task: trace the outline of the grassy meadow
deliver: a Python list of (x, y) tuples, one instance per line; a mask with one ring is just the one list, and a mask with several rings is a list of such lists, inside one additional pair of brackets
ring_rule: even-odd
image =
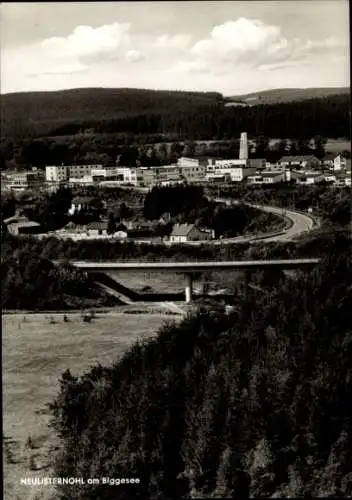
[(345, 139), (328, 139), (326, 145), (325, 149), (327, 153), (338, 153), (346, 150), (351, 152), (351, 142)]
[(54, 491), (48, 486), (37, 486), (33, 487), (20, 485), (20, 477), (50, 477), (50, 456), (55, 446), (54, 435), (48, 427), (49, 417), (46, 405), (54, 399), (58, 389), (58, 379), (67, 368), (75, 375), (82, 374), (95, 364), (109, 365), (118, 359), (135, 340), (154, 335), (164, 322), (178, 317), (168, 315), (169, 310), (160, 306), (150, 309), (150, 314), (141, 314), (141, 305), (133, 312), (133, 308), (97, 314), (91, 323), (84, 323), (79, 313), (67, 313), (68, 321), (64, 322), (63, 313), (43, 314), (28, 314), (22, 313), (4, 314), (2, 318), (3, 376), (3, 408), (4, 472), (4, 499), (9, 500), (50, 500)]
[[(181, 273), (134, 272), (113, 272), (106, 273), (118, 282), (134, 291), (143, 295), (145, 293), (183, 293), (185, 289), (185, 276)], [(205, 282), (208, 284), (210, 291), (215, 291), (232, 286), (241, 275), (241, 273), (232, 270), (227, 272), (214, 272), (200, 273), (193, 279), (193, 285), (195, 293), (200, 292)]]

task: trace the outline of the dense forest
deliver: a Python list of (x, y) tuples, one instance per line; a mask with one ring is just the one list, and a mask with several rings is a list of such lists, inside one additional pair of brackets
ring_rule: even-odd
[(136, 137), (142, 135), (158, 134), (179, 139), (183, 138), (191, 140), (228, 139), (238, 136), (243, 129), (252, 135), (266, 134), (272, 137), (306, 138), (318, 134), (333, 138), (349, 136), (349, 117), (350, 99), (348, 93), (309, 99), (303, 101), (271, 104), (262, 104), (243, 108), (224, 107), (224, 97), (217, 93), (176, 92), (123, 89), (77, 89), (75, 90), (46, 93), (7, 94), (1, 97), (1, 118), (2, 136), (6, 138), (17, 137), (70, 136), (85, 130), (106, 134), (117, 133), (131, 134)]
[[(285, 226), (285, 221), (281, 218), (248, 206), (241, 203), (230, 208), (226, 208), (209, 200), (204, 194), (203, 186), (187, 186), (155, 187), (145, 195), (143, 211), (145, 219), (156, 220), (163, 216), (168, 215), (171, 223), (181, 223), (195, 224), (200, 227), (214, 230), (215, 238), (226, 237), (230, 238), (250, 232), (255, 233), (275, 231), (281, 229)], [(172, 224), (169, 231), (163, 234), (169, 234), (172, 228)]]
[[(31, 250), (31, 243), (24, 238), (14, 249), (10, 242), (2, 242), (1, 273), (1, 308), (6, 309), (45, 310), (61, 310), (93, 307), (110, 306), (116, 305), (118, 301), (98, 288), (89, 277), (70, 266), (66, 265), (55, 266), (49, 259), (45, 257), (45, 251), (41, 256)], [(12, 240), (11, 236), (7, 236), (7, 240)]]
[(31, 92), (6, 94), (1, 97), (1, 125), (4, 136), (18, 136), (55, 135), (55, 130), (62, 131), (65, 127), (69, 134), (76, 133), (78, 124), (83, 124), (84, 129), (91, 122), (96, 122), (108, 123), (112, 120), (123, 120), (132, 116), (138, 121), (138, 116), (148, 116), (154, 113), (165, 113), (169, 110), (187, 110), (195, 112), (202, 108), (209, 109), (220, 106), (223, 98), (220, 93), (169, 91), (120, 88), (113, 89), (95, 88), (84, 88), (50, 92)]
[(59, 393), (52, 406), (53, 425), (63, 444), (56, 461), (55, 472), (57, 476), (82, 477), (139, 478), (140, 484), (115, 487), (88, 484), (59, 488), (62, 499), (198, 498), (299, 497), (347, 497), (352, 495), (352, 480), (350, 462), (352, 439), (350, 420), (350, 404), (352, 396), (351, 348), (352, 328), (350, 312), (352, 272), (350, 257), (350, 240), (341, 233), (310, 242), (323, 259), (322, 265), (307, 273), (299, 273), (295, 280), (281, 279), (260, 291), (253, 290), (244, 302), (241, 296), (233, 299), (234, 310), (229, 314), (201, 309), (178, 325), (168, 324), (152, 339), (136, 344), (111, 367), (97, 366), (80, 378), (76, 378), (67, 371), (61, 376)]
[[(21, 139), (2, 139), (0, 144), (1, 170), (12, 169), (26, 169), (33, 167), (44, 169), (46, 165), (64, 164), (68, 165), (77, 164), (100, 164), (104, 166), (159, 166), (173, 164), (182, 156), (197, 158), (203, 162), (210, 158), (238, 158), (239, 152), (239, 139), (208, 141), (177, 140), (157, 135), (134, 136), (130, 134), (104, 134), (85, 133), (68, 136), (33, 139), (29, 138)], [(324, 157), (327, 139), (321, 136), (317, 135), (304, 139), (295, 140), (291, 139), (282, 139), (272, 145), (268, 136), (260, 135), (250, 139), (249, 158), (265, 158), (269, 161), (274, 163), (287, 154), (313, 154), (320, 159)], [(341, 151), (346, 158), (350, 158), (347, 143)]]

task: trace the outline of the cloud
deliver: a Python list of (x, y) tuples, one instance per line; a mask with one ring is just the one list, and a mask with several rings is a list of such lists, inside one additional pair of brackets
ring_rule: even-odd
[(213, 28), (210, 38), (204, 39), (196, 42), (191, 49), (192, 54), (203, 57), (210, 56), (222, 57), (231, 54), (235, 56), (258, 50), (269, 45), (274, 44), (279, 45), (285, 43), (284, 39), (280, 34), (280, 28), (276, 26), (266, 25), (259, 20), (255, 20), (240, 18), (235, 21), (227, 21), (223, 24)]
[(193, 61), (181, 60), (183, 61), (178, 61), (177, 63), (167, 70), (167, 72), (174, 73), (205, 73), (209, 71), (209, 69), (204, 61)]
[(26, 76), (30, 78), (36, 78), (40, 73), (40, 76), (55, 76), (70, 75), (82, 73), (86, 73), (88, 71), (88, 67), (83, 65), (71, 65), (63, 68), (58, 67), (51, 70), (45, 71), (39, 72), (41, 73), (35, 72), (28, 72), (27, 71)]
[(127, 46), (130, 42), (130, 23), (115, 23), (94, 28), (90, 26), (78, 26), (66, 37), (53, 37), (42, 41), (41, 46), (45, 54), (57, 59), (70, 59), (75, 58), (87, 61), (104, 56), (109, 56), (114, 55), (119, 48), (123, 46)]
[(229, 20), (213, 28), (209, 37), (199, 40), (190, 48), (188, 60), (176, 65), (180, 70), (192, 72), (199, 67), (203, 70), (205, 66), (215, 74), (226, 74), (226, 67), (228, 74), (239, 68), (256, 68), (262, 70), (270, 70), (301, 65), (312, 58), (323, 56), (331, 60), (342, 55), (347, 49), (346, 44), (336, 38), (331, 37), (324, 40), (304, 40), (299, 38), (289, 39), (283, 36), (280, 26), (265, 24), (260, 20), (241, 17), (234, 21)]
[(174, 49), (185, 50), (189, 45), (191, 41), (191, 35), (187, 34), (181, 34), (171, 35), (165, 34), (158, 37), (157, 38), (154, 43), (155, 47), (163, 49)]
[[(209, 27), (208, 34), (196, 37), (196, 31), (163, 33), (159, 37), (150, 29), (132, 31), (132, 24), (113, 22), (96, 27), (85, 25), (76, 26), (69, 34), (36, 40), (19, 47), (8, 47), (2, 50), (1, 73), (1, 91), (70, 88), (88, 86), (129, 86), (151, 88), (170, 88), (218, 90), (232, 94), (267, 88), (287, 86), (318, 86), (322, 82), (337, 86), (348, 85), (349, 78), (348, 49), (348, 39), (344, 33), (320, 39), (314, 36), (314, 29), (308, 29), (306, 39), (300, 31), (301, 38), (289, 36), (282, 26), (256, 19), (239, 17)], [(148, 59), (148, 71), (138, 62)]]
[(145, 59), (145, 58), (144, 54), (137, 50), (128, 50), (125, 55), (125, 57), (126, 61), (134, 63), (139, 62)]

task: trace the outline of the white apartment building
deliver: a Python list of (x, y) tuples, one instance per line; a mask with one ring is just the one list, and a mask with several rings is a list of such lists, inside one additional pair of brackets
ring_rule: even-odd
[(180, 177), (190, 183), (195, 182), (200, 182), (205, 180), (206, 172), (206, 167), (203, 165), (193, 166), (195, 165), (185, 165), (179, 167)]
[(64, 182), (68, 180), (69, 178), (69, 169), (68, 167), (63, 165), (58, 165), (60, 166), (54, 165), (56, 166), (46, 166), (45, 173), (45, 178), (47, 182)]
[(132, 185), (137, 186), (138, 184), (139, 169), (135, 167), (117, 167), (116, 170), (116, 176), (118, 177), (115, 179), (123, 184), (128, 184)]
[(140, 186), (151, 187), (157, 185), (167, 185), (182, 182), (179, 166), (173, 166), (151, 167), (143, 167), (138, 170), (138, 183)]
[(182, 168), (183, 167), (198, 167), (199, 165), (199, 159), (190, 158), (186, 157), (180, 157), (177, 162), (177, 166)]
[(91, 172), (92, 182), (110, 181), (110, 180), (114, 181), (123, 180), (123, 178), (121, 178), (121, 174), (119, 174), (118, 169), (119, 168), (113, 167), (107, 167), (103, 168), (92, 168)]
[(222, 177), (228, 178), (233, 182), (241, 182), (247, 177), (256, 173), (256, 168), (247, 166), (249, 165), (248, 160), (243, 160), (236, 159), (232, 160), (209, 160), (206, 169), (206, 180), (210, 180)]
[(69, 171), (69, 177), (72, 178), (78, 178), (91, 175), (92, 169), (101, 169), (103, 165), (71, 165), (68, 167)]
[(64, 182), (70, 179), (77, 179), (85, 177), (90, 176), (93, 169), (101, 169), (103, 165), (72, 165), (68, 166), (64, 165), (56, 165), (54, 166), (46, 166), (45, 175), (47, 182)]

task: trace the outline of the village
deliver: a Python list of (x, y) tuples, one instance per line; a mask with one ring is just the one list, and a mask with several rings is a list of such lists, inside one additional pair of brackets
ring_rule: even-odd
[[(100, 165), (54, 165), (46, 166), (45, 172), (38, 169), (6, 176), (5, 190), (15, 193), (35, 191), (55, 192), (62, 186), (73, 190), (94, 188), (99, 194), (99, 189), (108, 188), (123, 188), (144, 194), (155, 188), (195, 185), (215, 187), (247, 186), (252, 189), (265, 187), (326, 185), (338, 188), (351, 187), (351, 160), (339, 153), (326, 155), (320, 160), (314, 155), (284, 155), (277, 163), (270, 163), (264, 158), (249, 158), (247, 132), (242, 132), (240, 139), (239, 159), (225, 159), (180, 157), (175, 165), (152, 167), (104, 167)], [(213, 229), (171, 220), (168, 212), (153, 220), (146, 220), (142, 217), (111, 217), (115, 207), (108, 206), (102, 196), (99, 203), (100, 208), (96, 208), (96, 217), (91, 220), (70, 220), (65, 226), (54, 231), (44, 231), (39, 223), (32, 220), (18, 210), (14, 216), (3, 221), (11, 234), (35, 234), (41, 237), (69, 238), (73, 240), (92, 239), (111, 239), (121, 241), (129, 239), (136, 241), (179, 243), (193, 241), (204, 241), (216, 239)], [(67, 215), (73, 217), (91, 209), (91, 195), (78, 195), (73, 197)], [(163, 230), (167, 225), (170, 230)]]

